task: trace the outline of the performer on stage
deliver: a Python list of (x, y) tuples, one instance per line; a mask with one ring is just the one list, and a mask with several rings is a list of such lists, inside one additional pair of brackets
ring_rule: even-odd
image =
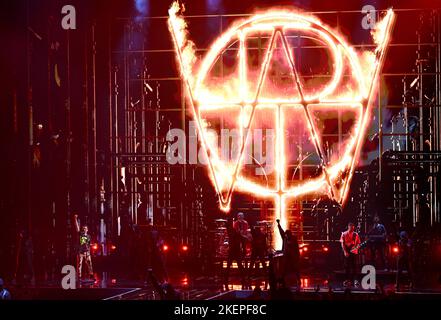
[(368, 232), (370, 251), (371, 264), (377, 267), (376, 262), (377, 252), (381, 261), (381, 266), (385, 269), (387, 269), (387, 265), (385, 257), (386, 238), (387, 234), (386, 229), (383, 224), (381, 224), (378, 216), (376, 215), (373, 220), (374, 222), (372, 229)]
[(283, 276), (284, 286), (288, 285), (289, 287), (292, 282), (291, 279), (295, 277), (295, 283), (298, 289), (300, 288), (300, 253), (297, 238), (293, 233), (289, 230), (284, 231), (280, 224), (280, 220), (278, 218), (276, 221), (280, 235), (283, 240), (283, 244), (282, 247), (284, 264), (283, 271)]
[(225, 286), (228, 287), (229, 275), (230, 268), (233, 261), (236, 261), (241, 277), (242, 287), (246, 287), (245, 280), (245, 274), (243, 264), (243, 258), (245, 257), (246, 249), (246, 237), (248, 232), (249, 226), (248, 222), (244, 219), (244, 215), (241, 211), (237, 215), (237, 220), (233, 224), (232, 228), (229, 228), (229, 248), (228, 252), (227, 265), (225, 277)]
[(340, 241), (344, 255), (345, 263), (345, 272), (346, 278), (344, 282), (344, 286), (349, 286), (356, 283), (354, 283), (356, 271), (356, 256), (358, 253), (357, 247), (360, 243), (360, 239), (358, 234), (355, 230), (355, 226), (351, 221), (348, 225), (348, 229), (344, 232), (341, 235)]
[(410, 288), (413, 289), (413, 273), (411, 256), (412, 252), (412, 243), (408, 236), (407, 231), (401, 231), (400, 234), (400, 238), (398, 243), (399, 247), (399, 251), (397, 261), (396, 285), (396, 291), (399, 291), (402, 279), (402, 274), (403, 270), (407, 270), (408, 274), (408, 277), (410, 281)]
[(262, 230), (263, 227), (259, 226), (254, 228), (252, 233), (251, 254), (251, 259), (249, 267), (249, 277), (257, 265), (257, 269), (261, 263), (265, 274), (267, 274), (266, 269), (267, 243), (266, 245), (266, 234)]
[(16, 265), (14, 278), (17, 283), (21, 283), (26, 285), (30, 284), (35, 286), (34, 260), (34, 247), (32, 238), (30, 234), (26, 228), (23, 228), (18, 235), (18, 239), (16, 249)]
[(240, 212), (237, 215), (237, 219), (233, 224), (233, 228), (235, 231), (239, 236), (240, 244), (243, 255), (244, 256), (246, 256), (246, 244), (252, 240), (252, 238), (248, 222), (244, 219), (244, 213)]
[(167, 282), (169, 279), (164, 259), (164, 255), (163, 250), (164, 241), (156, 227), (153, 225), (153, 221), (149, 218), (147, 221), (148, 223), (146, 235), (147, 251), (147, 265), (149, 269), (151, 268), (153, 272), (157, 277), (164, 282)]
[(92, 262), (90, 248), (91, 238), (88, 233), (88, 229), (87, 225), (83, 225), (80, 230), (80, 226), (77, 215), (74, 216), (76, 230), (79, 234), (79, 239), (78, 262), (78, 267), (77, 272), (78, 270), (79, 281), (82, 277), (82, 270), (83, 262), (85, 262), (88, 268), (89, 278), (93, 280), (94, 279), (93, 272)]

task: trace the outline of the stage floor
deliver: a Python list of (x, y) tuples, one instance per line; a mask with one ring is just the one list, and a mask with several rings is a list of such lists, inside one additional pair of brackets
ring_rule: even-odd
[[(377, 282), (378, 286), (376, 290), (364, 290), (360, 287), (355, 287), (348, 290), (343, 286), (342, 277), (342, 271), (337, 271), (332, 274), (311, 274), (303, 273), (300, 288), (293, 287), (288, 291), (280, 292), (272, 296), (265, 286), (264, 278), (260, 276), (251, 278), (247, 287), (243, 287), (238, 276), (231, 276), (227, 287), (221, 277), (192, 277), (185, 273), (175, 272), (170, 275), (170, 283), (175, 289), (180, 300), (222, 300), (229, 299), (240, 300), (261, 299), (328, 300), (339, 299), (337, 300), (354, 299), (368, 300), (395, 299), (430, 299), (434, 298), (441, 299), (441, 284), (410, 289), (406, 284), (397, 293), (394, 284), (396, 274), (392, 271), (378, 271), (377, 276)], [(150, 283), (139, 280), (130, 280), (107, 272), (95, 273), (96, 281), (79, 283), (76, 290), (61, 290), (61, 282), (53, 281), (45, 281), (38, 283), (34, 286), (21, 287), (17, 286), (9, 286), (13, 298), (17, 300), (161, 300), (160, 296)]]

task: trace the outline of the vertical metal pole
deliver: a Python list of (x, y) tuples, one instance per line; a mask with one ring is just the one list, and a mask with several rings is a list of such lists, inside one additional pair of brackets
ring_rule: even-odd
[(95, 34), (96, 26), (95, 21), (92, 27), (92, 103), (91, 118), (92, 148), (91, 156), (92, 166), (92, 175), (93, 179), (92, 188), (92, 193), (93, 201), (92, 212), (94, 216), (98, 213), (98, 204), (100, 200), (98, 188), (97, 167), (97, 127), (96, 117), (97, 109), (96, 86), (96, 41)]
[(71, 142), (72, 138), (71, 125), (71, 86), (70, 79), (71, 75), (70, 56), (70, 31), (68, 30), (66, 31), (67, 51), (67, 95), (65, 104), (66, 112), (66, 132), (65, 136), (66, 140), (66, 168), (65, 166), (66, 174), (66, 198), (67, 220), (68, 237), (67, 246), (67, 258), (70, 259), (72, 246), (71, 239)]
[(85, 216), (87, 223), (90, 223), (89, 217), (90, 211), (90, 185), (89, 150), (89, 85), (89, 63), (88, 59), (89, 39), (88, 33), (86, 31), (84, 42), (84, 66), (83, 99), (83, 116), (82, 114), (84, 125), (83, 123), (82, 152), (84, 167), (84, 187), (83, 194), (84, 198)]
[[(435, 216), (436, 214), (434, 210), (435, 209), (434, 198), (434, 174), (435, 164), (431, 162), (428, 164), (429, 170), (429, 193), (430, 219), (430, 225), (432, 226), (435, 220)], [(432, 152), (435, 141), (434, 138), (434, 134), (436, 126), (435, 121), (436, 107), (432, 106), (429, 101), (429, 132), (428, 139), (430, 143), (429, 150), (427, 151)], [(434, 12), (431, 12), (431, 20), (432, 24), (431, 28), (432, 34), (432, 41), (435, 42), (435, 19)], [(431, 155), (429, 155), (429, 159), (433, 159)], [(435, 49), (436, 52), (436, 46)]]
[(113, 141), (114, 137), (113, 128), (113, 107), (114, 103), (113, 101), (114, 93), (113, 82), (112, 52), (111, 31), (112, 33), (111, 24), (111, 19), (112, 18), (108, 17), (108, 57), (108, 91), (109, 99), (108, 122), (109, 120), (108, 126), (109, 142), (108, 146), (109, 150), (109, 154), (110, 172), (106, 171), (110, 174), (109, 184), (110, 188), (109, 197), (110, 211), (110, 224), (109, 228), (111, 231), (112, 235), (116, 234), (114, 228), (113, 229), (115, 216), (114, 217), (115, 210), (114, 193), (115, 195), (114, 178), (114, 154)]
[(112, 130), (113, 134), (112, 138), (113, 148), (113, 152), (112, 156), (114, 160), (114, 165), (112, 168), (114, 183), (113, 182), (114, 208), (114, 218), (117, 219), (119, 218), (119, 147), (118, 120), (119, 98), (118, 73), (119, 71), (117, 67), (116, 67), (113, 73), (113, 77), (114, 101), (114, 111), (113, 109), (114, 116), (112, 124)]
[[(132, 153), (132, 147), (131, 149), (133, 135), (132, 124), (132, 114), (130, 110), (130, 100), (131, 96), (130, 87), (130, 81), (131, 71), (129, 59), (130, 52), (132, 48), (131, 36), (132, 34), (132, 25), (128, 21), (125, 30), (124, 58), (124, 85), (125, 89), (124, 96), (124, 106), (123, 110), (124, 124), (124, 134), (123, 153)], [(133, 186), (132, 182), (133, 180), (132, 173), (127, 180), (127, 173), (130, 169), (130, 173), (134, 172), (132, 171), (133, 167), (126, 167), (126, 177), (125, 181), (128, 197), (124, 200), (126, 200), (125, 204), (131, 212), (132, 216), (131, 217), (133, 221)]]
[(418, 32), (417, 37), (418, 41), (417, 50), (417, 68), (419, 75), (419, 105), (420, 103), (419, 110), (419, 151), (424, 151), (424, 113), (423, 104), (424, 100), (423, 83), (423, 64), (421, 52), (421, 35), (419, 31)]
[(383, 143), (383, 128), (382, 123), (383, 119), (381, 101), (381, 84), (382, 74), (380, 74), (378, 86), (378, 102), (377, 106), (378, 118), (378, 125), (379, 149), (378, 148), (379, 156), (379, 183), (381, 183), (382, 179), (382, 163)]
[(53, 132), (52, 117), (52, 58), (52, 51), (53, 51), (51, 47), (52, 45), (52, 22), (50, 19), (47, 26), (47, 83), (47, 107), (48, 115), (47, 119), (48, 123), (48, 130), (51, 134)]
[[(119, 109), (119, 95), (118, 74), (119, 70), (117, 65), (112, 72), (113, 86), (114, 104), (113, 113), (114, 117), (113, 117), (111, 125), (112, 129), (112, 135), (113, 151), (112, 158), (114, 159), (114, 163), (112, 168), (113, 182), (113, 214), (114, 220), (112, 220), (112, 224), (119, 219), (119, 165), (119, 150), (119, 115), (118, 117)], [(115, 230), (118, 231), (118, 223)], [(114, 233), (117, 234), (118, 232)]]
[[(29, 232), (31, 232), (32, 226), (32, 171), (33, 149), (33, 110), (32, 87), (31, 73), (32, 53), (32, 46), (30, 34), (28, 29), (26, 30), (27, 52), (27, 93), (28, 115), (28, 144), (28, 155), (27, 168), (28, 172), (27, 197), (27, 221)], [(27, 28), (30, 24), (30, 0), (27, 0), (26, 5), (26, 14)]]
[[(419, 99), (418, 97), (419, 103), (419, 146), (418, 151), (424, 151), (424, 135), (425, 131), (424, 124), (424, 109), (423, 105), (424, 103), (423, 80), (423, 64), (421, 52), (421, 29), (417, 31), (417, 69), (419, 76)], [(417, 202), (416, 191), (416, 183), (414, 183), (413, 193), (414, 201), (414, 215), (413, 222), (414, 224), (421, 219), (419, 207)], [(420, 29), (422, 23), (420, 20)]]
[[(436, 58), (436, 69), (435, 108), (435, 130), (434, 134), (436, 139), (434, 151), (440, 151), (441, 143), (441, 134), (440, 130), (441, 128), (440, 124), (441, 118), (441, 110), (440, 106), (441, 102), (441, 76), (440, 72), (441, 54), (440, 46), (441, 44), (441, 35), (440, 12), (439, 10), (435, 12), (435, 17), (436, 21), (435, 24)], [(435, 221), (440, 223), (441, 219), (440, 207), (438, 191), (439, 187), (438, 175), (434, 175), (434, 194), (435, 196), (434, 201), (435, 205), (434, 209), (436, 214)], [(439, 163), (435, 167), (435, 171), (439, 172), (440, 168)]]

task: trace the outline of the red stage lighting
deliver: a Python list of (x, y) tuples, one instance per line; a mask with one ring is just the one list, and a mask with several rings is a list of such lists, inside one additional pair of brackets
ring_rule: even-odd
[(301, 277), (300, 282), (301, 287), (303, 287), (304, 288), (309, 286), (309, 278), (302, 278)]
[(308, 247), (304, 246), (306, 247), (303, 247), (303, 251), (306, 252), (308, 251)]
[(112, 251), (116, 250), (116, 246), (115, 245), (111, 245), (111, 249)]
[(169, 249), (168, 245), (164, 244), (162, 248), (164, 252), (165, 251), (168, 251)]
[(329, 248), (325, 246), (324, 245), (323, 250), (324, 252), (328, 252), (329, 250)]
[(91, 247), (93, 251), (97, 251), (98, 249), (98, 244), (97, 243), (93, 243)]
[(399, 252), (399, 247), (397, 246), (393, 246), (392, 251), (394, 254), (398, 254)]
[(183, 245), (181, 249), (183, 250), (181, 251), (187, 252), (188, 250), (189, 249), (187, 245)]

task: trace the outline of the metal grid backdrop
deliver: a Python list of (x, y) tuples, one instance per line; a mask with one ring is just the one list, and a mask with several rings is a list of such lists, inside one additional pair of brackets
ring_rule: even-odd
[[(206, 168), (201, 165), (187, 163), (170, 165), (166, 162), (165, 150), (168, 145), (164, 138), (169, 128), (182, 128), (189, 136), (190, 109), (186, 102), (185, 89), (177, 70), (174, 51), (167, 26), (167, 17), (117, 18), (109, 23), (109, 40), (111, 80), (110, 147), (112, 153), (111, 174), (108, 184), (112, 203), (112, 232), (117, 233), (121, 222), (128, 219), (137, 224), (145, 224), (149, 217), (156, 223), (175, 231), (179, 241), (200, 245), (199, 231), (205, 227), (203, 216), (213, 218), (220, 214), (207, 177)], [(348, 203), (343, 216), (357, 219), (365, 230), (373, 214), (378, 213), (397, 226), (412, 226), (426, 217), (429, 224), (440, 222), (440, 185), (439, 168), (441, 157), (440, 124), (440, 12), (432, 10), (396, 10), (397, 17), (392, 40), (380, 80), (377, 100), (372, 110), (373, 118), (360, 162), (355, 174)], [(303, 240), (331, 240), (341, 228), (337, 214), (339, 210), (328, 203), (319, 202), (312, 196), (290, 205), (291, 228), (301, 231)], [(191, 40), (195, 42), (198, 56), (203, 57), (214, 38), (220, 35), (235, 20), (248, 15), (219, 15), (187, 16)], [(357, 48), (365, 48), (370, 31), (362, 29), (361, 22), (364, 16), (360, 11), (338, 11), (332, 12), (313, 12), (318, 18), (347, 36), (348, 42)], [(248, 196), (239, 196), (235, 209), (244, 211), (257, 220), (266, 218), (261, 211), (271, 216), (272, 208), (265, 201)], [(344, 137), (340, 112), (331, 131), (324, 133), (323, 139), (342, 141)], [(308, 170), (308, 164), (304, 164), (299, 170)], [(265, 50), (257, 44), (256, 50)]]

